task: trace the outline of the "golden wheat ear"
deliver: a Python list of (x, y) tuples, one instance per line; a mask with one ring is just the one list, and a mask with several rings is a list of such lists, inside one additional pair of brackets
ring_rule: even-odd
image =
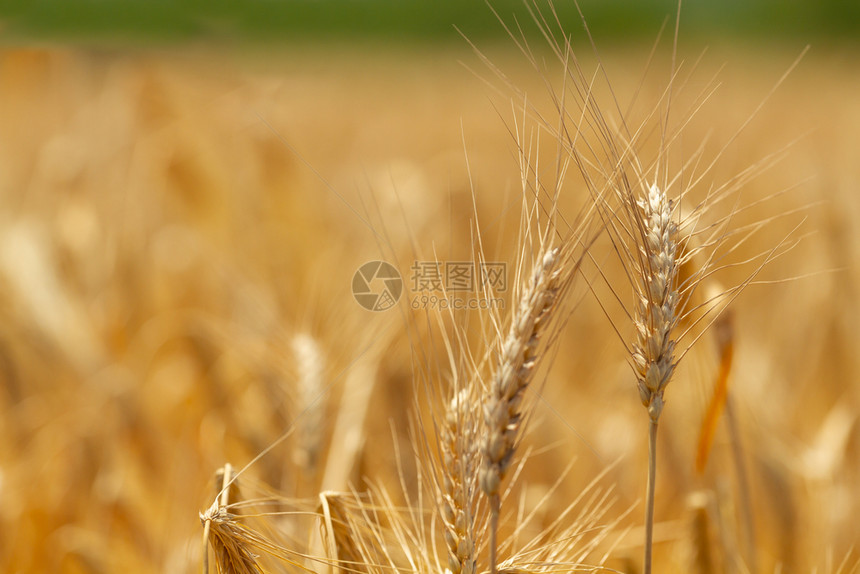
[(310, 484), (315, 486), (318, 481), (319, 465), (322, 454), (325, 435), (326, 398), (324, 380), (325, 358), (323, 351), (318, 341), (307, 333), (298, 333), (290, 341), (296, 367), (296, 415), (295, 445), (293, 459), (297, 467), (302, 469)]
[(490, 516), (490, 571), (495, 573), (497, 561), (497, 538), (501, 499), (501, 485), (514, 459), (528, 413), (524, 406), (525, 392), (532, 382), (541, 359), (549, 350), (541, 343), (545, 337), (552, 344), (553, 323), (582, 258), (573, 259), (570, 252), (582, 246), (566, 243), (555, 247), (545, 246), (538, 254), (520, 289), (520, 294), (510, 318), (507, 334), (501, 338), (493, 371), (482, 401), (483, 421), (481, 444), (482, 463), (479, 473), (479, 486), (488, 499)]
[(476, 476), (480, 462), (480, 452), (477, 447), (478, 435), (478, 415), (473, 407), (479, 404), (473, 384), (457, 391), (449, 402), (440, 425), (441, 478), (441, 515), (445, 530), (445, 541), (448, 553), (448, 568), (452, 574), (476, 574), (476, 543), (475, 520), (478, 511), (476, 497), (478, 490)]
[[(254, 483), (251, 479), (244, 480), (240, 489), (241, 472), (235, 472), (229, 463), (216, 473), (216, 496), (210, 507), (199, 515), (203, 530), (203, 550), (202, 571), (206, 574), (210, 572), (210, 547), (216, 573), (254, 574), (288, 569), (297, 572), (314, 573), (316, 565), (326, 564), (325, 556), (311, 556), (304, 544), (294, 540), (289, 527), (318, 516), (313, 506), (305, 501), (288, 499), (274, 493), (266, 486)], [(247, 491), (253, 491), (256, 495), (248, 497)]]
[(235, 516), (228, 511), (232, 494), (234, 500), (238, 500), (238, 484), (231, 465), (228, 463), (216, 473), (216, 484), (217, 492), (216, 499), (206, 512), (200, 514), (200, 519), (204, 526), (203, 535), (203, 574), (209, 574), (209, 546), (215, 556), (217, 572), (241, 574), (261, 574), (263, 571), (257, 563), (258, 556), (251, 550), (252, 545), (242, 528), (236, 526)]

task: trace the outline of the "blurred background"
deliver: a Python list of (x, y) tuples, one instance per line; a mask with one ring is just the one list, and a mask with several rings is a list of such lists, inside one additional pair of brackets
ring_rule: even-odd
[[(227, 461), (241, 468), (289, 429), (292, 433), (247, 472), (287, 497), (312, 498), (322, 489), (361, 488), (366, 478), (392, 485), (416, 477), (409, 428), (415, 382), (434, 370), (432, 322), (409, 308), (409, 285), (398, 308), (373, 314), (357, 305), (350, 290), (355, 269), (375, 258), (394, 262), (408, 282), (413, 261), (470, 259), (478, 221), (488, 258), (514, 266), (518, 258), (520, 180), (512, 103), (524, 94), (549, 110), (545, 80), (561, 78), (524, 5), (513, 0), (490, 3), (509, 27), (518, 21), (547, 68), (540, 74), (528, 66), (490, 7), (480, 1), (231, 1), (0, 1), (0, 570), (7, 572), (189, 572), (201, 568), (199, 511), (211, 505), (215, 472)], [(860, 504), (860, 307), (860, 139), (860, 3), (829, 1), (686, 2), (682, 9), (679, 56), (689, 96), (720, 85), (688, 125), (677, 148), (682, 156), (705, 142), (704, 161), (718, 159), (704, 186), (726, 182), (752, 165), (757, 174), (742, 191), (753, 221), (783, 215), (739, 250), (739, 259), (769, 249), (802, 221), (799, 245), (770, 265), (735, 305), (735, 354), (730, 383), (733, 423), (720, 419), (706, 469), (695, 471), (696, 447), (720, 362), (713, 339), (702, 338), (673, 386), (661, 428), (656, 559), (663, 572), (857, 572)], [(521, 497), (527, 504), (548, 494), (559, 509), (596, 479), (613, 492), (605, 523), (613, 523), (608, 566), (628, 573), (639, 572), (646, 422), (619, 339), (592, 298), (585, 293), (563, 332), (527, 440), (536, 451), (523, 476)], [(618, 100), (640, 119), (653, 110), (670, 77), (674, 2), (583, 1), (581, 5)], [(574, 6), (559, 0), (556, 11), (588, 71), (595, 62)], [(565, 182), (562, 208), (574, 214), (586, 191), (572, 172)], [(506, 76), (502, 82), (462, 38), (474, 42)], [(770, 98), (768, 94), (808, 44), (812, 48)], [(549, 488), (573, 459), (577, 460), (560, 489)], [(664, 21), (668, 22), (650, 67), (648, 55)], [(693, 99), (679, 99), (677, 121), (683, 121)], [(772, 152), (785, 156), (771, 168), (764, 165)], [(545, 134), (540, 153), (556, 153)], [(467, 311), (462, 324), (480, 321)]]
[[(471, 39), (505, 38), (495, 19), (487, 18), (488, 7), (484, 2), (444, 0), (434, 2), (386, 0), (317, 0), (233, 2), (222, 0), (207, 2), (189, 0), (141, 2), (112, 2), (103, 0), (43, 1), (3, 2), (0, 8), (5, 36), (24, 41), (42, 39), (82, 42), (128, 43), (226, 39), (255, 43), (304, 41), (315, 43), (330, 41), (388, 41), (461, 43), (455, 26)], [(829, 41), (856, 41), (860, 19), (860, 8), (855, 3), (838, 0), (749, 1), (731, 0), (717, 4), (700, 0), (684, 3), (684, 24), (687, 37), (697, 37), (769, 40), (801, 37), (809, 41), (825, 39)], [(666, 0), (585, 0), (579, 4), (587, 16), (590, 27), (600, 36), (618, 41), (650, 39), (667, 14), (674, 14), (677, 4)], [(493, 2), (492, 7), (502, 14), (529, 17), (524, 3), (513, 0)], [(556, 8), (561, 19), (576, 22), (576, 8), (572, 2), (558, 2)]]

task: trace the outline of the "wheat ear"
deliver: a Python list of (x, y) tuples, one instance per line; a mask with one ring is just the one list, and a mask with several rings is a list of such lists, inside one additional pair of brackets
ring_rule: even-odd
[(650, 574), (652, 553), (654, 500), (656, 473), (656, 440), (658, 423), (664, 404), (663, 395), (675, 369), (673, 331), (678, 322), (678, 309), (679, 303), (677, 245), (678, 226), (673, 219), (672, 203), (656, 184), (650, 187), (646, 198), (638, 203), (640, 220), (638, 232), (642, 235), (639, 247), (638, 301), (635, 318), (637, 337), (631, 352), (640, 397), (649, 414), (649, 460), (646, 508), (644, 574)]
[(256, 556), (251, 550), (251, 543), (247, 538), (245, 530), (235, 523), (235, 515), (228, 511), (231, 493), (236, 493), (235, 475), (229, 462), (219, 474), (220, 480), (219, 494), (208, 510), (200, 515), (200, 520), (204, 524), (203, 541), (203, 574), (209, 574), (208, 546), (211, 545), (215, 556), (218, 571), (239, 574), (262, 574), (263, 570), (257, 563)]
[(297, 412), (301, 414), (296, 419), (297, 446), (294, 455), (294, 460), (312, 480), (316, 478), (324, 436), (326, 404), (322, 397), (324, 385), (324, 358), (322, 350), (316, 340), (308, 334), (300, 333), (293, 337), (291, 344), (297, 368)]
[(674, 358), (675, 342), (672, 338), (673, 331), (678, 321), (679, 292), (677, 282), (679, 266), (676, 258), (678, 227), (673, 220), (672, 203), (657, 185), (652, 185), (646, 199), (638, 203), (641, 211), (640, 279), (642, 283), (639, 289), (635, 323), (637, 335), (632, 354), (641, 401), (648, 411), (651, 422), (656, 426), (663, 408), (663, 393), (671, 378), (675, 368)]
[(556, 248), (547, 251), (538, 259), (528, 284), (522, 294), (513, 315), (509, 331), (503, 342), (498, 364), (484, 401), (485, 436), (483, 442), (483, 463), (480, 475), (480, 486), (489, 499), (490, 509), (490, 559), (491, 573), (496, 574), (496, 544), (500, 506), (500, 486), (509, 467), (518, 442), (523, 415), (521, 407), (524, 393), (534, 374), (538, 357), (537, 350), (541, 336), (545, 331), (561, 285), (561, 263), (560, 250)]
[(448, 567), (452, 574), (474, 574), (476, 569), (474, 527), (474, 495), (476, 491), (475, 475), (479, 462), (479, 451), (473, 446), (477, 438), (476, 418), (472, 410), (472, 396), (468, 387), (456, 393), (447, 406), (441, 428), (442, 480), (443, 491), (441, 504), (443, 521), (445, 529), (445, 540), (448, 552)]

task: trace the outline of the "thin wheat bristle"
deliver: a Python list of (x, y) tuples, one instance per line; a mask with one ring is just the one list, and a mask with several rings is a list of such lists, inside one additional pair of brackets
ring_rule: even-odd
[(560, 265), (559, 248), (548, 250), (537, 263), (529, 283), (522, 295), (518, 306), (515, 310), (509, 331), (502, 346), (500, 359), (484, 405), (484, 416), (486, 431), (483, 447), (484, 463), (481, 473), (481, 488), (489, 496), (497, 496), (502, 481), (510, 465), (515, 449), (522, 419), (521, 405), (524, 392), (533, 377), (537, 360), (536, 350), (549, 319), (549, 310), (553, 307), (560, 284)]
[(674, 356), (675, 342), (672, 338), (672, 332), (678, 320), (679, 291), (677, 286), (678, 262), (676, 258), (678, 227), (673, 220), (672, 203), (657, 185), (651, 185), (647, 199), (637, 202), (640, 209), (642, 240), (640, 247), (640, 270), (642, 283), (639, 290), (635, 322), (637, 337), (633, 347), (633, 362), (636, 373), (640, 397), (652, 421), (658, 421), (663, 407), (663, 393), (674, 371)]
[(446, 410), (441, 430), (442, 472), (443, 491), (441, 504), (442, 508), (442, 517), (445, 528), (445, 540), (448, 552), (448, 568), (452, 574), (474, 574), (476, 566), (473, 499), (476, 489), (474, 476), (479, 462), (478, 456), (479, 452), (475, 447), (477, 436), (477, 431), (472, 408), (473, 402), (468, 389), (461, 389), (450, 401)]

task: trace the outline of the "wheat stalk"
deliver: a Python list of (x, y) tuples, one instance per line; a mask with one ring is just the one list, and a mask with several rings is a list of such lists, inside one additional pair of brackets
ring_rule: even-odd
[(366, 572), (372, 574), (390, 574), (394, 572), (438, 573), (441, 569), (439, 563), (430, 553), (432, 549), (426, 537), (426, 524), (423, 520), (423, 509), (407, 503), (406, 508), (393, 502), (387, 490), (381, 486), (368, 485), (368, 490), (359, 494), (355, 491), (341, 492), (324, 492), (320, 494), (318, 511), (326, 547), (326, 557), (317, 561), (336, 566), (343, 572)]
[(366, 570), (362, 565), (362, 554), (351, 528), (348, 516), (349, 510), (346, 503), (347, 495), (330, 491), (319, 493), (320, 504), (319, 511), (321, 517), (327, 557), (329, 562), (340, 566), (343, 572), (355, 571), (362, 572)]

